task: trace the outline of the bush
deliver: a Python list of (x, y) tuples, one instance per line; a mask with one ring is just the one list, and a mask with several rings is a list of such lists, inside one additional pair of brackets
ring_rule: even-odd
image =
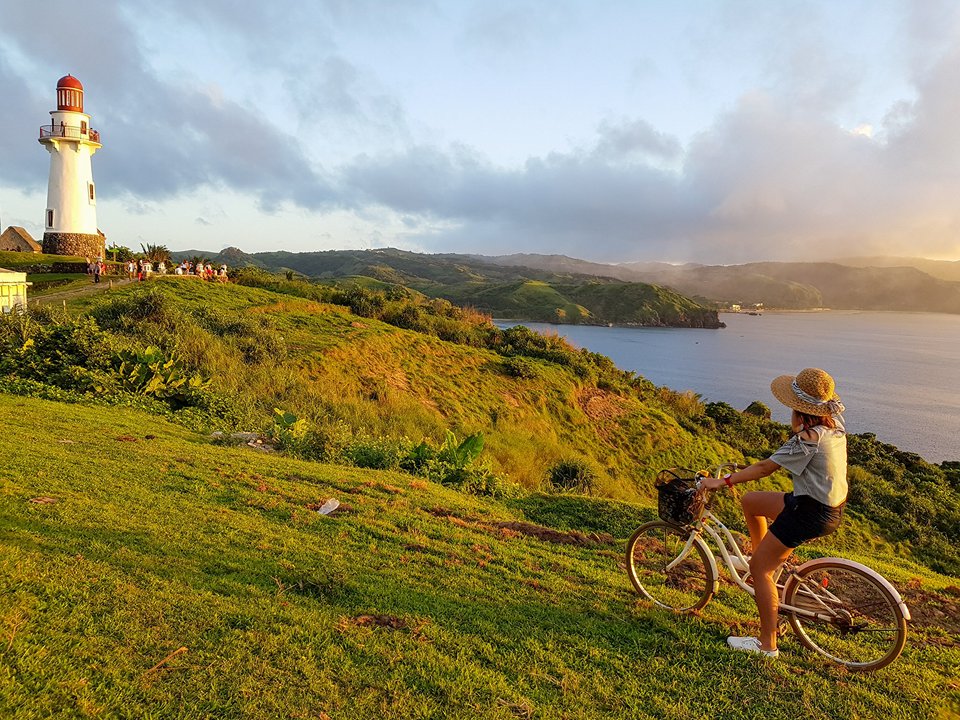
[(202, 404), (201, 393), (209, 386), (209, 381), (196, 374), (189, 374), (175, 357), (167, 357), (158, 347), (148, 346), (144, 351), (125, 350), (118, 355), (119, 364), (117, 371), (122, 389), (128, 392), (152, 396), (169, 403), (174, 409)]
[(152, 287), (139, 289), (131, 293), (113, 297), (97, 305), (89, 312), (102, 328), (140, 335), (143, 335), (143, 323), (149, 323), (160, 329), (174, 334), (183, 321), (183, 317), (161, 290)]
[(401, 464), (401, 459), (407, 456), (408, 452), (407, 443), (387, 438), (373, 438), (360, 436), (349, 441), (341, 451), (342, 457), (352, 465), (363, 468), (381, 470), (390, 470), (399, 468)]
[(530, 359), (522, 357), (516, 356), (507, 358), (502, 362), (503, 371), (507, 376), (524, 379), (534, 379), (540, 376), (540, 372), (536, 365)]
[(577, 459), (565, 459), (556, 463), (547, 470), (546, 481), (551, 489), (563, 492), (572, 492), (589, 495), (595, 491), (597, 482), (597, 473), (587, 462)]
[(748, 415), (752, 415), (768, 421), (772, 419), (772, 414), (770, 408), (760, 401), (753, 401), (743, 412)]

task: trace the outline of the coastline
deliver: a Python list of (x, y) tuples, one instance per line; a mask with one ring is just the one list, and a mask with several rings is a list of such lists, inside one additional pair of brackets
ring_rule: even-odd
[(960, 436), (960, 316), (948, 313), (914, 313), (895, 311), (826, 310), (818, 312), (772, 312), (766, 320), (726, 314), (727, 332), (690, 334), (685, 328), (617, 328), (493, 320), (500, 327), (524, 323), (536, 331), (563, 336), (574, 345), (610, 357), (618, 367), (641, 374), (656, 385), (695, 393), (706, 402), (721, 401), (741, 410), (757, 399), (769, 404), (768, 380), (785, 372), (795, 372), (804, 367), (825, 367), (837, 378), (848, 410), (845, 415), (850, 433), (874, 432), (879, 440), (934, 463), (960, 460), (955, 438)]

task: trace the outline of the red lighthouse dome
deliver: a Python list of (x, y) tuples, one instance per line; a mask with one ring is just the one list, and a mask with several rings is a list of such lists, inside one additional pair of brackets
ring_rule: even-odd
[(83, 87), (80, 81), (76, 78), (68, 74), (59, 80), (57, 86), (57, 96), (58, 110), (67, 111), (83, 112)]

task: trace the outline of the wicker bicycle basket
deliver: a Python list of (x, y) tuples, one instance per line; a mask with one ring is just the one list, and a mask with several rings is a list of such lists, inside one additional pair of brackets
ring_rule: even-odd
[(688, 525), (700, 519), (707, 508), (707, 490), (696, 488), (696, 473), (686, 468), (671, 468), (660, 471), (654, 484), (658, 492), (658, 514), (662, 520), (682, 525)]

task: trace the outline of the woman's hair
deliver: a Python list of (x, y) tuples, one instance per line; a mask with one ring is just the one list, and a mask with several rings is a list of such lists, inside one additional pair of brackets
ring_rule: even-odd
[(836, 428), (837, 424), (833, 417), (829, 415), (823, 416), (819, 416), (796, 411), (801, 421), (804, 430), (819, 426), (823, 426), (832, 429)]

